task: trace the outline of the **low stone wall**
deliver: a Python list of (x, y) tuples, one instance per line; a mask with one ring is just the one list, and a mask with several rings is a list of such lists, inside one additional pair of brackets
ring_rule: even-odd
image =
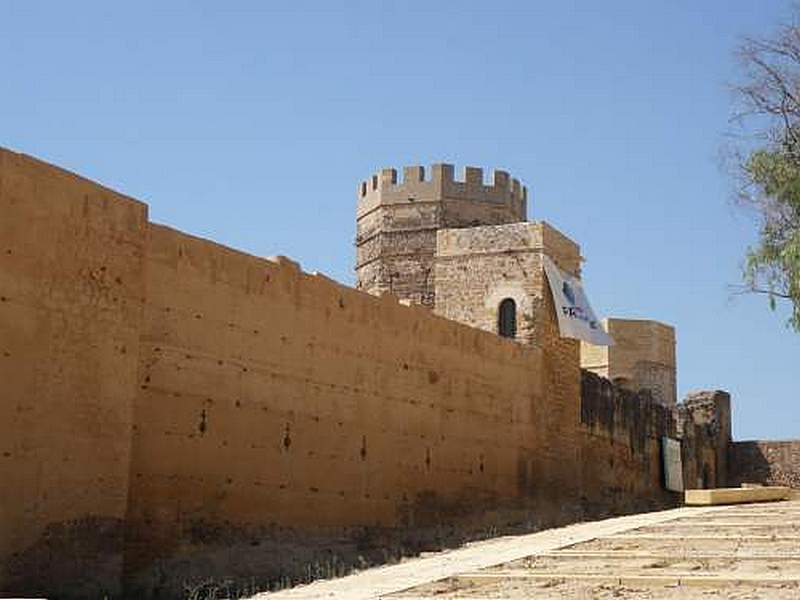
[(737, 486), (743, 483), (757, 483), (773, 485), (784, 485), (800, 490), (800, 440), (790, 440), (788, 441), (744, 441), (731, 443), (728, 448), (729, 474), (729, 485)]
[(726, 450), (730, 441), (730, 396), (721, 390), (692, 392), (675, 409), (657, 402), (647, 390), (632, 391), (592, 372), (584, 370), (582, 374), (580, 419), (584, 436), (580, 462), (582, 473), (582, 492), (588, 515), (620, 513), (661, 508), (681, 504), (682, 495), (665, 489), (661, 445), (661, 438), (665, 436), (681, 440), (684, 485), (686, 489), (720, 487), (728, 480)]
[(727, 448), (731, 441), (731, 423), (730, 394), (720, 390), (690, 392), (677, 407), (677, 432), (682, 444), (683, 477), (685, 489), (703, 489), (726, 486), (728, 477)]

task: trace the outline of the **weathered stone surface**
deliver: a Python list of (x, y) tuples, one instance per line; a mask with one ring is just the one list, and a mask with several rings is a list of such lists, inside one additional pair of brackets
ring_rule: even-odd
[(405, 167), (403, 181), (399, 183), (396, 169), (385, 169), (359, 185), (357, 215), (356, 259), (357, 289), (378, 295), (387, 291), (400, 298), (431, 307), (435, 305), (434, 264), (437, 230), (525, 221), (527, 212), (527, 189), (505, 172), (495, 170), (492, 185), (484, 185), (482, 169), (466, 167), (463, 181), (456, 180), (452, 164), (434, 164), (426, 180), (424, 167)]
[[(588, 488), (603, 490), (603, 502), (621, 507), (627, 503), (648, 502), (650, 509), (675, 503), (676, 495), (664, 489), (662, 468), (661, 441), (662, 435), (681, 440), (684, 484), (686, 488), (724, 486), (727, 481), (727, 462), (724, 458), (724, 451), (730, 441), (730, 421), (729, 398), (725, 392), (699, 392), (687, 397), (677, 410), (656, 401), (648, 390), (632, 391), (590, 371), (583, 370), (581, 392), (581, 422), (585, 427), (584, 455), (580, 463), (585, 470), (584, 483), (593, 482)], [(597, 458), (604, 457), (608, 464), (598, 465)]]
[(788, 440), (786, 441), (746, 441), (734, 442), (729, 446), (728, 455), (731, 485), (739, 485), (745, 483), (759, 483), (767, 485), (779, 485), (788, 486), (795, 489), (800, 489), (800, 440)]
[(594, 346), (585, 342), (581, 342), (581, 367), (594, 372), (613, 381), (619, 385), (635, 391), (642, 389), (649, 390), (656, 401), (672, 407), (677, 403), (675, 334), (674, 327), (651, 320), (608, 318), (602, 320), (604, 328), (614, 339), (614, 346)]
[(731, 441), (731, 403), (729, 394), (721, 390), (709, 390), (689, 393), (678, 407), (678, 434), (682, 440), (684, 477), (687, 489), (719, 487), (727, 484), (728, 462), (727, 448)]

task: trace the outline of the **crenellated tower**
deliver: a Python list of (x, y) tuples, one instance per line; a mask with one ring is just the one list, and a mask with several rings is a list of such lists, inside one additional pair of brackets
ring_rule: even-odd
[(523, 222), (527, 217), (527, 189), (505, 171), (494, 170), (492, 184), (484, 184), (482, 168), (465, 167), (462, 180), (456, 179), (453, 164), (433, 164), (428, 175), (422, 166), (412, 166), (403, 168), (403, 180), (399, 182), (397, 169), (385, 168), (358, 186), (356, 254), (357, 288), (375, 294), (390, 292), (401, 298), (432, 307), (435, 303), (434, 269), (437, 230)]

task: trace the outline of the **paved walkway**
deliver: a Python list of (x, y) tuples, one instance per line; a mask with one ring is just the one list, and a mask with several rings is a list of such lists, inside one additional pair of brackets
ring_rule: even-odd
[[(724, 514), (737, 515), (743, 510), (739, 507), (685, 507), (671, 510), (627, 516), (569, 526), (526, 535), (502, 537), (470, 544), (460, 548), (402, 562), (398, 564), (370, 569), (339, 579), (319, 581), (280, 592), (260, 594), (254, 597), (263, 600), (303, 599), (362, 600), (391, 596), (396, 598), (421, 597), (451, 598), (464, 596), (472, 590), (479, 590), (479, 596), (502, 598), (492, 588), (507, 580), (529, 582), (550, 585), (550, 580), (561, 580), (566, 575), (562, 567), (548, 571), (540, 569), (534, 573), (529, 563), (531, 557), (544, 557), (568, 546), (572, 552), (583, 544), (589, 544), (636, 532), (657, 531), (658, 527), (688, 521), (701, 523), (713, 516)], [(800, 519), (800, 503), (794, 503), (793, 515)], [(531, 590), (526, 594), (542, 598), (541, 591)], [(574, 570), (565, 572), (567, 577), (582, 574)], [(615, 574), (610, 580), (619, 584), (621, 578)], [(771, 509), (764, 504), (760, 510), (770, 513)], [(604, 581), (588, 582), (603, 585)], [(601, 554), (607, 554), (607, 550), (600, 549)]]

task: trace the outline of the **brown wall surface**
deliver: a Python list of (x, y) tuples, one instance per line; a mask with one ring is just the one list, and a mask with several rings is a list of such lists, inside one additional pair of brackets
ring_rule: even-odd
[(663, 404), (648, 390), (633, 391), (585, 369), (582, 373), (581, 399), (582, 451), (580, 462), (582, 470), (582, 489), (586, 492), (582, 498), (590, 515), (605, 511), (626, 512), (660, 508), (680, 502), (682, 496), (665, 490), (660, 439), (664, 436), (681, 440), (683, 477), (685, 489), (719, 487), (725, 486), (728, 478), (725, 450), (730, 442), (730, 399), (727, 393), (719, 391), (697, 392), (686, 397), (677, 410)]
[[(517, 527), (531, 529), (600, 514), (662, 504), (666, 498), (656, 482), (659, 410), (617, 398), (582, 399), (577, 342), (559, 338), (544, 277), (536, 289), (537, 346), (527, 346), (445, 319), (420, 306), (404, 306), (390, 296), (377, 298), (302, 271), (288, 259), (263, 260), (147, 221), (146, 206), (55, 168), (9, 152), (1, 152), (0, 169), (0, 374), (8, 384), (0, 401), (0, 475), (3, 486), (0, 507), (0, 593), (47, 594), (54, 598), (117, 595), (121, 585), (129, 596), (181, 597), (204, 580), (249, 581), (254, 587), (330, 574), (417, 550)], [(557, 249), (560, 234), (541, 226), (544, 246)], [(693, 449), (714, 454), (714, 437), (700, 437)]]
[(542, 374), (547, 391), (547, 410), (543, 412), (546, 429), (560, 432), (556, 440), (541, 449), (553, 463), (563, 465), (558, 471), (558, 485), (565, 500), (573, 498), (581, 483), (571, 466), (577, 464), (580, 447), (579, 431), (576, 426), (579, 421), (581, 376), (579, 366), (579, 346), (576, 340), (561, 337), (555, 317), (555, 311), (549, 286), (542, 267), (542, 254), (550, 256), (561, 268), (577, 276), (580, 270), (580, 250), (575, 243), (545, 222), (440, 230), (437, 234), (436, 269), (436, 314), (496, 334), (499, 305), (504, 298), (514, 299), (517, 309), (517, 341), (543, 350)]
[(759, 441), (734, 442), (730, 444), (728, 454), (730, 485), (737, 486), (743, 483), (759, 483), (769, 485), (782, 485), (800, 489), (800, 440), (774, 441)]
[[(148, 242), (147, 299), (141, 344), (140, 393), (136, 402), (130, 502), (129, 573), (133, 585), (143, 585), (150, 594), (157, 585), (152, 562), (161, 558), (174, 574), (180, 567), (173, 557), (203, 553), (203, 572), (228, 573), (244, 560), (235, 552), (220, 550), (239, 543), (247, 561), (261, 561), (260, 575), (266, 579), (294, 566), (277, 564), (269, 537), (299, 535), (305, 532), (353, 536), (352, 528), (436, 528), (466, 517), (478, 528), (506, 524), (510, 514), (499, 515), (499, 508), (525, 508), (534, 498), (551, 519), (568, 492), (563, 486), (567, 437), (574, 423), (554, 421), (542, 378), (542, 352), (435, 316), (425, 308), (402, 306), (393, 297), (375, 298), (302, 271), (286, 259), (276, 262), (256, 258), (159, 226), (150, 226)], [(262, 554), (250, 541), (263, 540)], [(286, 561), (290, 561), (291, 544), (285, 544)], [(296, 549), (304, 561), (309, 549)]]
[(661, 444), (662, 436), (676, 437), (676, 426), (672, 411), (658, 403), (647, 393), (627, 390), (590, 371), (582, 371), (581, 402), (581, 475), (584, 490), (588, 491), (582, 499), (590, 513), (615, 513), (657, 509), (675, 504), (679, 496), (664, 489)]
[(143, 261), (147, 206), (35, 159), (0, 149), (0, 381), (4, 382), (0, 404), (0, 589), (23, 590), (30, 594), (65, 592), (91, 597), (118, 591), (130, 456), (131, 408), (136, 391), (143, 284)]

